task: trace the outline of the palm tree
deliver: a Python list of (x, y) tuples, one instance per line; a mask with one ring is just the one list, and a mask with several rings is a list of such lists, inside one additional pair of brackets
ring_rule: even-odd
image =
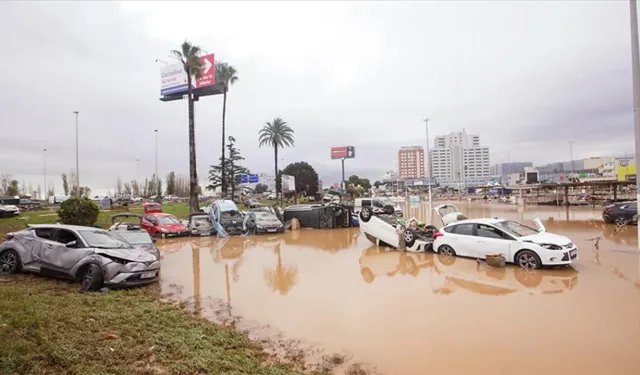
[[(275, 175), (276, 181), (276, 191), (278, 184), (278, 148), (284, 148), (284, 146), (290, 147), (294, 145), (294, 132), (285, 121), (278, 117), (271, 122), (267, 122), (259, 132), (259, 147), (262, 147), (263, 145), (272, 146), (274, 149)], [(281, 185), (280, 187), (280, 195), (281, 193)]]
[(221, 175), (221, 189), (224, 197), (227, 193), (227, 184), (225, 170), (225, 127), (226, 111), (227, 93), (230, 86), (236, 83), (239, 79), (237, 75), (237, 70), (232, 66), (227, 63), (221, 62), (216, 64), (216, 83), (223, 86), (223, 101), (222, 124), (222, 151), (221, 164), (222, 168)]
[(181, 46), (181, 50), (171, 50), (172, 55), (181, 62), (187, 75), (188, 110), (189, 128), (189, 150), (190, 172), (190, 212), (193, 213), (199, 212), (198, 197), (198, 181), (196, 163), (195, 138), (194, 111), (194, 103), (192, 83), (193, 77), (200, 78), (200, 72), (204, 64), (198, 57), (201, 51), (199, 47), (192, 44), (185, 40)]

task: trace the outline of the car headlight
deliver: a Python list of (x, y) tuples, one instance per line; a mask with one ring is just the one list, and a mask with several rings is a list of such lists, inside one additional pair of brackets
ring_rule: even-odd
[(163, 233), (168, 233), (169, 231), (165, 228), (160, 228), (160, 231)]
[(562, 250), (562, 247), (557, 245), (551, 244), (537, 244), (540, 246), (547, 249), (552, 250)]
[(259, 229), (264, 230), (265, 228), (261, 225), (256, 225), (256, 228)]

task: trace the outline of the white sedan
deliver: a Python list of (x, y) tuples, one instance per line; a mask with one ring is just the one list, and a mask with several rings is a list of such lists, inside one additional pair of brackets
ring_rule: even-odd
[(578, 260), (577, 248), (568, 237), (547, 233), (541, 222), (536, 219), (537, 230), (514, 221), (501, 219), (466, 219), (462, 220), (452, 220), (434, 234), (433, 250), (440, 254), (485, 259), (488, 254), (503, 254), (507, 262), (516, 264), (524, 268), (539, 268), (546, 266), (570, 265)]

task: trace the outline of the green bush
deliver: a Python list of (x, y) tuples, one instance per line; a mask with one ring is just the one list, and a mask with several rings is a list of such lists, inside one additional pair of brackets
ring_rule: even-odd
[(58, 215), (60, 218), (60, 222), (64, 224), (87, 226), (94, 226), (97, 222), (99, 211), (99, 207), (92, 201), (85, 197), (81, 198), (73, 197), (66, 200), (60, 205), (60, 209), (58, 211)]

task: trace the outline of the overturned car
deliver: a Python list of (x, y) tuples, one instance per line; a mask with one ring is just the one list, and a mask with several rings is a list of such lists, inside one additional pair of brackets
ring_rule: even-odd
[(434, 240), (433, 237), (437, 228), (431, 225), (425, 225), (414, 219), (406, 220), (397, 218), (392, 208), (387, 209), (382, 213), (375, 213), (371, 207), (362, 207), (359, 216), (359, 224), (361, 232), (372, 242), (377, 245), (386, 244), (397, 249), (406, 249), (408, 251), (417, 252), (430, 250)]
[(246, 233), (244, 223), (245, 219), (245, 215), (240, 211), (235, 202), (231, 200), (216, 200), (211, 206), (209, 212), (209, 216), (214, 228), (220, 237), (225, 237), (229, 235), (238, 235)]
[(53, 224), (51, 225), (33, 225), (26, 229), (16, 232), (7, 234), (7, 240), (0, 244), (0, 274), (16, 273), (22, 270), (48, 276), (71, 279), (81, 282), (83, 290), (95, 291), (103, 287), (125, 287), (149, 284), (157, 281), (161, 262), (150, 252), (136, 248), (116, 234), (97, 228), (67, 225)]
[(354, 226), (352, 219), (352, 207), (345, 205), (332, 203), (326, 205), (322, 204), (308, 205), (296, 205), (285, 208), (283, 213), (284, 221), (287, 222), (295, 218), (299, 221), (300, 227), (304, 227), (320, 229), (328, 229), (350, 227)]

